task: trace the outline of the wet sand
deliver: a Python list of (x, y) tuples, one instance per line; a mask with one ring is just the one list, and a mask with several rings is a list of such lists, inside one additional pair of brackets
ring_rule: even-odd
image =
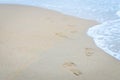
[(27, 6), (9, 5), (0, 5), (0, 80), (120, 80), (119, 73), (120, 75), (119, 67), (120, 69), (120, 62), (117, 60), (113, 58), (100, 49), (96, 47), (96, 46), (93, 41), (86, 33), (89, 28), (94, 25), (99, 24), (95, 21), (92, 21), (65, 15), (58, 12), (53, 11), (46, 9), (34, 7)]

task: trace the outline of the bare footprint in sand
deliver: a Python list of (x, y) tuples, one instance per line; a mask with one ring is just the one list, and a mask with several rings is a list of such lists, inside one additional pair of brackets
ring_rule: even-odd
[(94, 49), (90, 48), (85, 48), (85, 52), (86, 56), (92, 56), (94, 53)]
[(65, 68), (72, 72), (75, 76), (80, 76), (82, 74), (80, 70), (78, 69), (76, 64), (72, 62), (66, 62), (63, 64), (64, 68)]
[(63, 33), (61, 32), (54, 34), (59, 37), (66, 38), (68, 39), (69, 37)]

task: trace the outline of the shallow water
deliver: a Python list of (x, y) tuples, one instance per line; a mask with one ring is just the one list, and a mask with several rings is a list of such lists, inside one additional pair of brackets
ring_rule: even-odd
[(87, 32), (89, 36), (91, 36), (94, 40), (97, 46), (102, 49), (106, 52), (114, 57), (119, 60), (120, 60), (120, 19), (118, 20), (117, 20), (105, 22), (99, 25), (93, 27), (88, 30), (88, 32)]
[(18, 4), (29, 5), (33, 6), (42, 7), (58, 11), (68, 15), (76, 16), (82, 18), (88, 19), (95, 20), (101, 23), (102, 24), (94, 26), (88, 30), (87, 34), (91, 37), (92, 37), (98, 47), (100, 48), (110, 55), (111, 55), (117, 59), (120, 60), (120, 0), (0, 0), (0, 3), (3, 4)]
[(105, 22), (103, 21), (118, 19), (118, 15), (117, 17), (116, 12), (120, 10), (120, 0), (0, 0), (0, 3), (3, 4), (3, 3), (6, 4), (6, 3), (9, 4), (19, 4), (30, 5), (40, 7), (42, 7), (54, 10), (59, 11), (65, 14), (71, 15), (83, 18), (88, 19), (96, 20), (100, 22)]

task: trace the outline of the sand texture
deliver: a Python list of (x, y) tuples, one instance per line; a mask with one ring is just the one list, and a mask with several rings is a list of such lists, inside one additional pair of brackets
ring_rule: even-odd
[(87, 30), (92, 26), (98, 24), (96, 21), (92, 21), (78, 18), (61, 14), (61, 13), (41, 8), (27, 6), (13, 5), (0, 5), (0, 80), (120, 80), (120, 62), (108, 55), (100, 49), (96, 47), (96, 46), (93, 41), (90, 37), (86, 35)]

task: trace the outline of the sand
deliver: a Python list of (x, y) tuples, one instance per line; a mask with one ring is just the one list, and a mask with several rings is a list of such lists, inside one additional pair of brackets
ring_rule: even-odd
[(120, 76), (119, 75), (120, 73), (119, 68), (120, 70), (120, 65), (119, 61), (110, 56), (100, 49), (96, 47), (95, 43), (93, 41), (86, 33), (88, 29), (89, 28), (94, 25), (98, 24), (100, 24), (95, 21), (92, 21), (65, 15), (58, 12), (53, 11), (46, 9), (34, 7), (27, 6), (13, 5), (0, 5), (0, 80), (120, 80)]

